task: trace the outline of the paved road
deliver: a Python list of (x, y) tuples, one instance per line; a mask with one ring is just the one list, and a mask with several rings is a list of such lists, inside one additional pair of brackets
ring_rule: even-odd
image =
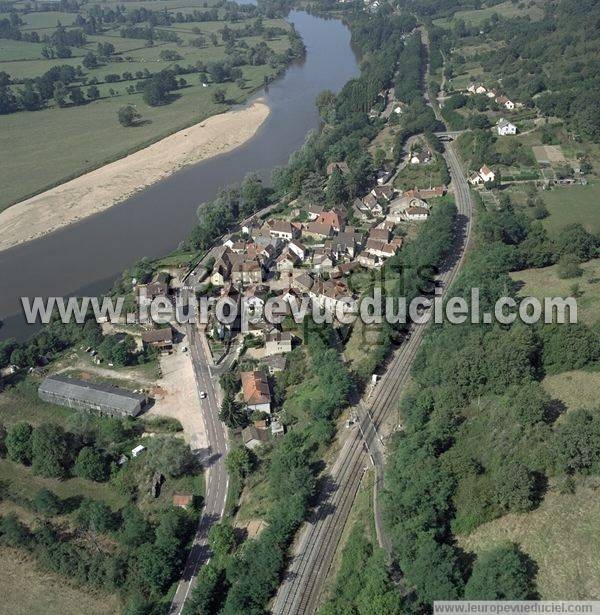
[(210, 556), (207, 540), (208, 531), (213, 523), (217, 522), (223, 517), (228, 489), (228, 479), (224, 461), (227, 453), (228, 446), (225, 427), (218, 418), (219, 409), (218, 382), (216, 375), (213, 376), (206, 353), (206, 347), (195, 327), (187, 325), (187, 332), (191, 357), (193, 363), (198, 392), (202, 391), (206, 392), (206, 398), (200, 400), (209, 446), (208, 450), (200, 451), (203, 464), (206, 469), (205, 477), (206, 483), (204, 509), (197, 530), (191, 550), (169, 611), (171, 615), (180, 615), (191, 590), (200, 567), (209, 560)]

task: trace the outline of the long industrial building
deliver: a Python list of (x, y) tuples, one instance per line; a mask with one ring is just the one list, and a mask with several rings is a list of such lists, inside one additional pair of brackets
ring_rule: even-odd
[(146, 402), (146, 397), (114, 386), (73, 379), (64, 376), (54, 375), (45, 379), (38, 389), (38, 395), (43, 401), (79, 410), (92, 411), (105, 416), (119, 417), (128, 416), (135, 417), (141, 412)]

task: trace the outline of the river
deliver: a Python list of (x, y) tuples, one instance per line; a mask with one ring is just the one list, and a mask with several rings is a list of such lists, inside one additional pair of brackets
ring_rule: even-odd
[(26, 324), (22, 313), (20, 297), (74, 296), (95, 295), (105, 292), (124, 269), (141, 257), (158, 257), (176, 248), (186, 236), (195, 222), (198, 205), (214, 197), (219, 188), (241, 181), (248, 172), (256, 171), (268, 179), (272, 168), (286, 163), (290, 155), (303, 144), (308, 131), (317, 127), (319, 120), (314, 103), (317, 94), (326, 88), (338, 92), (345, 83), (359, 73), (357, 60), (350, 44), (350, 32), (340, 21), (316, 17), (301, 11), (292, 11), (288, 17), (304, 41), (307, 52), (304, 60), (289, 67), (283, 76), (269, 86), (268, 91), (255, 94), (265, 99), (271, 110), (270, 115), (253, 139), (231, 152), (185, 168), (129, 198), (118, 205), (40, 239), (0, 252), (0, 319), (5, 324), (0, 331), (0, 338), (15, 337), (22, 340), (34, 331), (34, 326)]

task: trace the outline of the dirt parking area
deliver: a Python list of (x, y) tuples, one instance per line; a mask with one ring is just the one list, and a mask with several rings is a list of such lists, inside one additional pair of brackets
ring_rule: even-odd
[(202, 416), (199, 398), (192, 363), (189, 353), (181, 353), (180, 347), (176, 347), (176, 351), (170, 355), (160, 356), (160, 363), (162, 376), (156, 383), (160, 391), (156, 398), (155, 403), (149, 411), (147, 416), (165, 416), (174, 418), (180, 421), (184, 430), (184, 438), (193, 450), (208, 448), (208, 442), (205, 425)]

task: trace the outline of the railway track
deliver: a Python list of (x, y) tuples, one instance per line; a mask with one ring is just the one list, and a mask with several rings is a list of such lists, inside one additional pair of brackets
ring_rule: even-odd
[[(383, 445), (377, 429), (396, 407), (399, 394), (408, 381), (412, 364), (425, 334), (426, 325), (413, 324), (410, 328), (408, 337), (395, 352), (370, 402), (358, 406), (358, 429), (347, 439), (325, 483), (320, 504), (306, 524), (300, 536), (297, 553), (293, 558), (275, 599), (272, 610), (277, 615), (295, 615), (314, 613), (317, 608), (322, 589), (369, 458), (380, 473), (383, 469), (384, 457)], [(437, 278), (442, 284), (443, 292), (450, 287), (462, 265), (472, 227), (472, 201), (468, 186), (453, 145), (447, 144), (445, 158), (450, 170), (457, 208), (457, 219), (455, 245), (443, 271)]]

